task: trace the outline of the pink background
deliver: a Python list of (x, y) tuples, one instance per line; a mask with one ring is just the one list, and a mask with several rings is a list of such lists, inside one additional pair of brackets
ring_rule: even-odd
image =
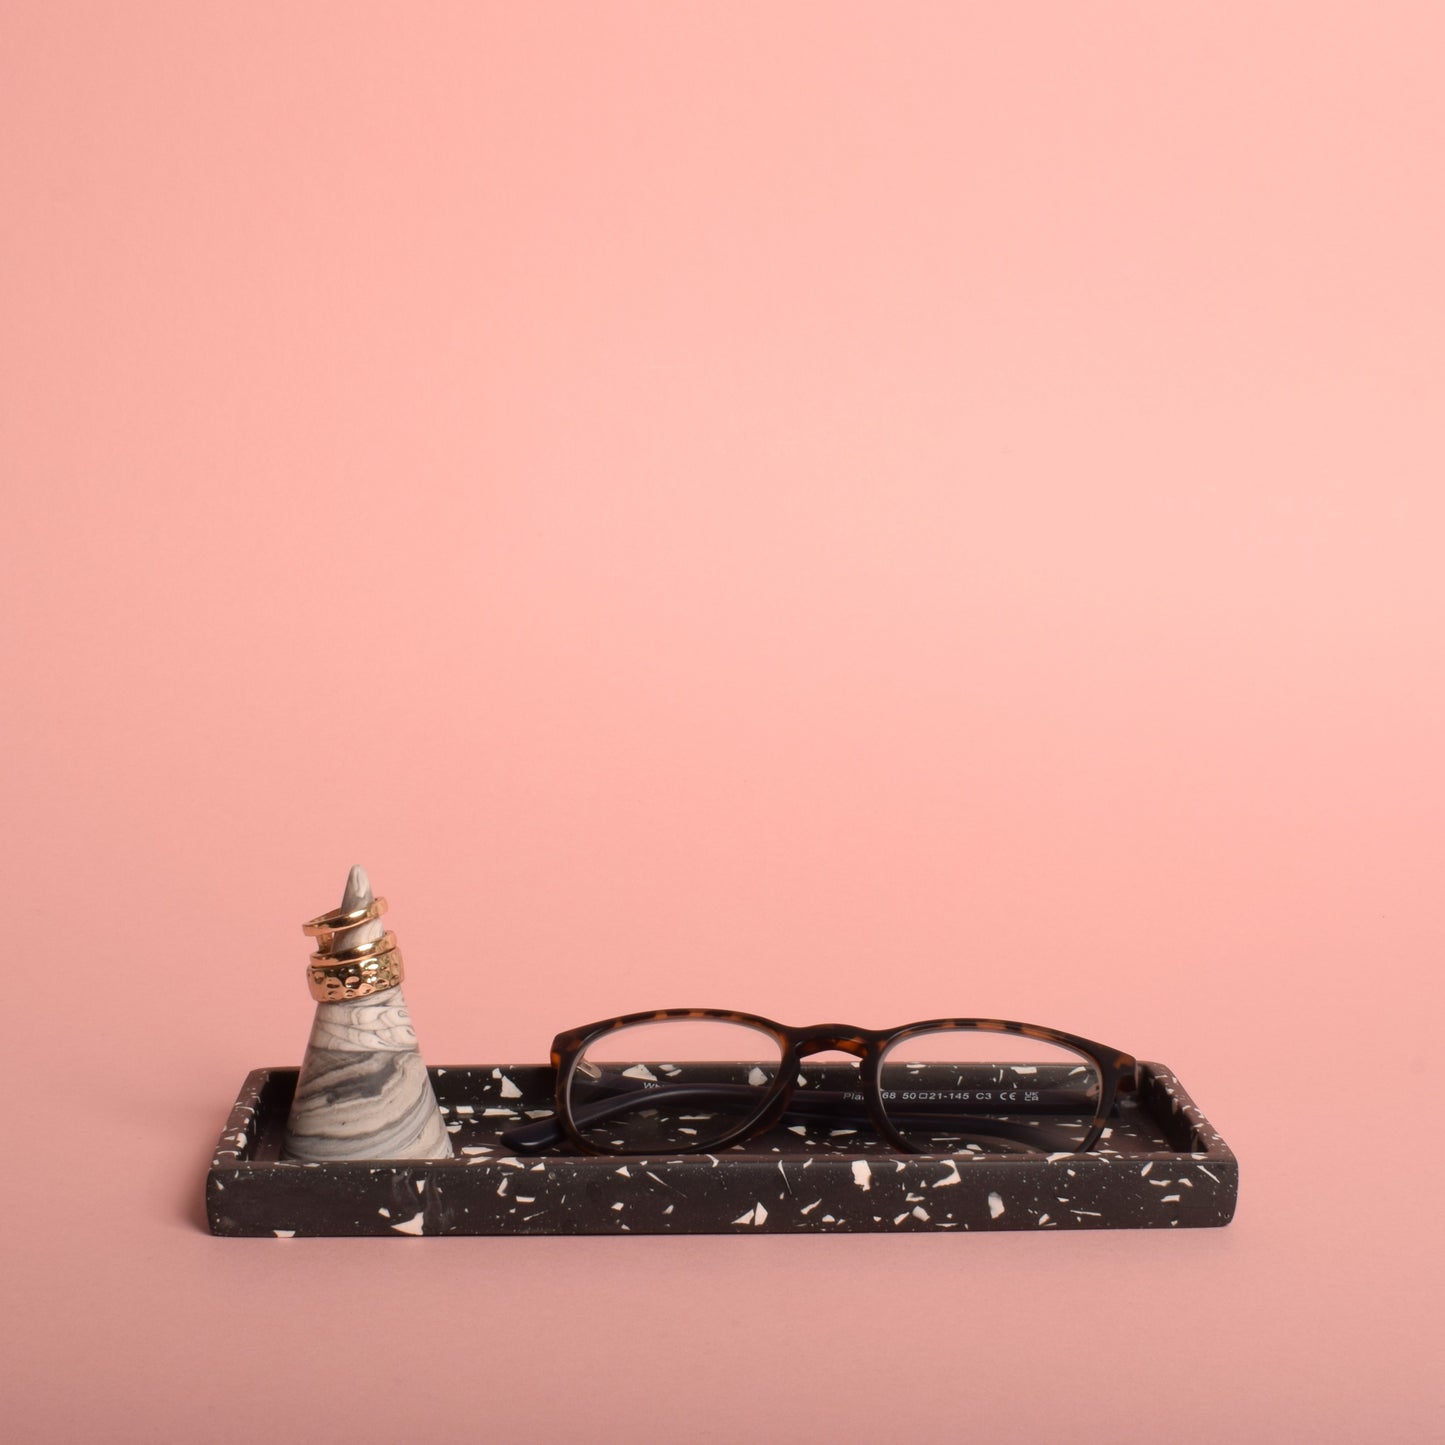
[[(1445, 23), (1436, 4), (63, 5), (9, 1), (0, 17), (0, 348), (6, 997), (1, 1414), (23, 1441), (714, 1440), (1437, 1441), (1444, 709)], [(354, 860), (391, 899), (423, 1048), (433, 1064), (540, 1059), (555, 1029), (634, 1007), (707, 1004), (878, 1026), (941, 1013), (1003, 1014), (1070, 1029), (1173, 1066), (1242, 1158), (1241, 1212), (1227, 1231), (1061, 1236), (228, 1242), (201, 1232), (200, 1189), (211, 1146), (247, 1069), (299, 1060), (310, 1018), (298, 922), (334, 902)]]

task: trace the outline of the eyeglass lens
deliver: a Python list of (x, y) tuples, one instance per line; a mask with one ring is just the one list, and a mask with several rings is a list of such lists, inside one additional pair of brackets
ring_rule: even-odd
[(571, 1076), (568, 1099), (572, 1119), (585, 1140), (596, 1149), (629, 1153), (665, 1152), (681, 1148), (703, 1148), (725, 1137), (757, 1114), (777, 1077), (782, 1051), (775, 1037), (747, 1024), (705, 1019), (647, 1021), (610, 1031), (587, 1045)]
[(1011, 1032), (959, 1028), (907, 1036), (885, 1051), (881, 1065), (879, 1090), (887, 1119), (913, 1150), (932, 1153), (993, 1152), (1018, 1148), (1051, 1152), (1077, 1150), (1094, 1124), (1101, 1084), (1098, 1066), (1091, 1058), (1060, 1044)]

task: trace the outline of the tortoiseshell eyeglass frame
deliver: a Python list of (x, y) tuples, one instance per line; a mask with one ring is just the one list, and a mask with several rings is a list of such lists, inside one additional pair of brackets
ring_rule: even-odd
[(533, 1150), (554, 1146), (563, 1139), (582, 1152), (602, 1154), (633, 1154), (641, 1151), (604, 1146), (584, 1136), (571, 1112), (572, 1077), (587, 1048), (609, 1032), (646, 1023), (693, 1019), (748, 1026), (772, 1037), (781, 1051), (776, 1076), (751, 1115), (726, 1132), (699, 1144), (668, 1144), (668, 1154), (715, 1152), (767, 1131), (783, 1119), (797, 1088), (802, 1061), (820, 1052), (837, 1051), (858, 1058), (862, 1102), (878, 1134), (896, 1150), (913, 1153), (931, 1152), (913, 1143), (891, 1123), (881, 1094), (881, 1073), (884, 1057), (893, 1046), (916, 1035), (955, 1030), (1019, 1035), (1068, 1049), (1089, 1059), (1100, 1072), (1095, 1118), (1083, 1137), (1070, 1152), (1085, 1152), (1097, 1144), (1120, 1092), (1137, 1088), (1137, 1063), (1133, 1056), (1066, 1032), (1010, 1020), (971, 1018), (946, 1018), (921, 1021), (886, 1030), (869, 1030), (842, 1024), (790, 1027), (750, 1013), (713, 1009), (670, 1009), (622, 1015), (559, 1033), (552, 1043), (551, 1060), (556, 1076), (556, 1117), (508, 1131), (501, 1137), (514, 1148)]

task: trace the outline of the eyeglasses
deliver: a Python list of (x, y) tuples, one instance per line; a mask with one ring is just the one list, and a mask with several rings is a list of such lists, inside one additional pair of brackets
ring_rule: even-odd
[[(531, 1152), (569, 1144), (585, 1152), (625, 1155), (716, 1151), (759, 1135), (788, 1119), (805, 1142), (845, 1139), (849, 1148), (865, 1147), (868, 1125), (882, 1143), (899, 1151), (948, 1154), (971, 1152), (1079, 1152), (1097, 1144), (1120, 1091), (1137, 1087), (1137, 1064), (1131, 1056), (1067, 1033), (1018, 1022), (984, 1019), (934, 1019), (880, 1032), (833, 1023), (795, 1029), (749, 1013), (676, 1009), (625, 1015), (558, 1034), (551, 1047), (556, 1079), (556, 1115), (503, 1132), (507, 1147)], [(804, 1063), (826, 1052), (848, 1056), (840, 1063)]]

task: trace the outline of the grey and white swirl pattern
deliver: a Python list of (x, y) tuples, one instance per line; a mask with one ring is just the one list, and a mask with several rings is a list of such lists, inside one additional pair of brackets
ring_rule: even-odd
[[(421, 1055), (401, 986), (377, 994), (350, 1000), (318, 1003), (288, 1122), (284, 1158), (324, 1162), (373, 1159), (440, 1159), (452, 1157), (452, 1147)], [(364, 869), (352, 868), (341, 907), (348, 910), (368, 905), (374, 896)], [(386, 930), (379, 919), (339, 933), (332, 947), (336, 951), (380, 938)]]

